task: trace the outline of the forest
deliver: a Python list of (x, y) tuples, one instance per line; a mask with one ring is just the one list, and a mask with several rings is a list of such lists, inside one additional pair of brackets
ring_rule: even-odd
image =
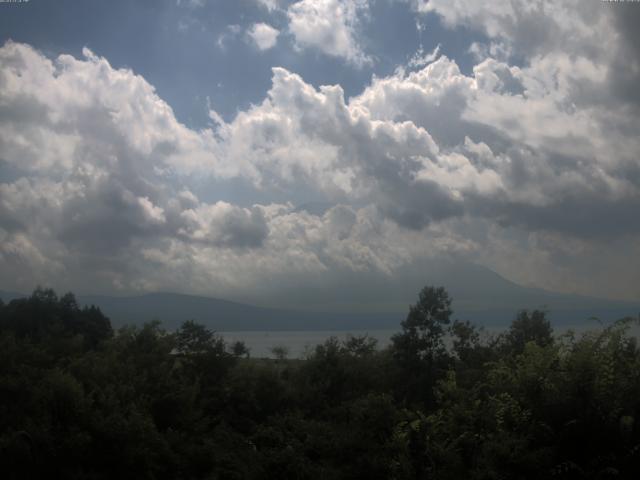
[(489, 334), (468, 321), (455, 320), (452, 300), (444, 288), (427, 286), (419, 294), (388, 348), (379, 348), (371, 337), (330, 338), (299, 359), (253, 358), (243, 343), (230, 344), (214, 332), (188, 319), (175, 331), (166, 331), (159, 322), (113, 330), (109, 320), (97, 307), (80, 307), (73, 294), (57, 295), (53, 290), (37, 288), (30, 297), (0, 304), (0, 462), (3, 478), (105, 479), (110, 478), (171, 479), (638, 479), (640, 474), (640, 352), (631, 329), (640, 319), (628, 318), (581, 333), (554, 334), (547, 311), (515, 311), (513, 323), (500, 334)]

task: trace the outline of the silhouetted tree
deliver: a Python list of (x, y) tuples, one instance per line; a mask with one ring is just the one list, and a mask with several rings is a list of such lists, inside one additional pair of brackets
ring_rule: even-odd
[(438, 354), (444, 352), (443, 336), (445, 332), (445, 326), (449, 324), (452, 313), (450, 296), (444, 288), (427, 286), (420, 291), (417, 303), (411, 306), (407, 318), (401, 323), (402, 333), (393, 336), (393, 342), (398, 354), (405, 357), (405, 360), (426, 359), (432, 359)]
[(183, 323), (176, 333), (176, 346), (178, 353), (186, 355), (191, 355), (206, 354), (216, 352), (220, 353), (224, 351), (224, 341), (213, 332), (208, 329), (203, 325), (199, 324), (192, 320)]
[(553, 343), (553, 331), (550, 322), (547, 318), (547, 312), (540, 310), (535, 310), (531, 311), (523, 310), (517, 314), (507, 333), (503, 335), (501, 339), (506, 350), (514, 354), (521, 353), (528, 342), (533, 342), (539, 346), (544, 347)]
[(365, 357), (375, 353), (378, 340), (367, 335), (359, 336), (348, 335), (347, 339), (344, 342), (344, 350), (350, 355), (358, 357)]
[(288, 347), (284, 345), (276, 345), (272, 347), (271, 347), (270, 351), (275, 358), (280, 361), (285, 360), (289, 355), (290, 351)]
[(305, 360), (283, 358), (240, 360), (243, 344), (229, 344), (203, 325), (187, 321), (175, 332), (167, 332), (157, 320), (140, 327), (123, 327), (112, 335), (109, 321), (96, 308), (81, 308), (71, 293), (59, 297), (51, 290), (37, 289), (32, 296), (0, 305), (0, 462), (4, 479), (47, 478), (260, 479), (264, 478), (329, 479), (524, 479), (556, 478), (561, 479), (640, 478), (640, 348), (630, 328), (637, 320), (627, 319), (595, 332), (563, 335), (555, 340), (544, 312), (519, 312), (511, 327), (495, 341), (469, 322), (455, 321), (448, 330), (452, 302), (444, 289), (424, 288), (389, 349), (378, 350), (370, 337), (330, 338), (314, 348)]
[(447, 354), (443, 339), (445, 328), (449, 323), (452, 314), (451, 305), (451, 299), (444, 287), (438, 287), (426, 286), (420, 291), (417, 303), (411, 306), (407, 317), (401, 324), (402, 332), (392, 337), (392, 344), (393, 354), (400, 366), (403, 373), (398, 379), (403, 386), (399, 386), (399, 390), (405, 389), (405, 398), (433, 403), (432, 389), (435, 382), (447, 367)]
[(231, 348), (231, 353), (236, 357), (244, 357), (249, 358), (250, 354), (250, 350), (243, 341), (236, 341), (231, 345), (230, 350)]

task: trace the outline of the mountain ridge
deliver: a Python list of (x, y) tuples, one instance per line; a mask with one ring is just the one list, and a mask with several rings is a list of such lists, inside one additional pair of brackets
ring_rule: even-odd
[[(410, 302), (403, 311), (388, 312), (308, 311), (285, 308), (271, 308), (229, 300), (203, 296), (170, 292), (151, 292), (146, 294), (125, 296), (91, 295), (77, 295), (78, 303), (83, 306), (96, 305), (110, 318), (115, 327), (127, 324), (141, 324), (155, 319), (160, 320), (165, 328), (174, 329), (187, 320), (195, 320), (217, 331), (311, 331), (334, 330), (370, 330), (399, 328), (401, 321), (405, 318)], [(640, 310), (640, 303), (617, 301), (563, 294), (525, 287), (510, 282), (524, 294), (521, 306), (515, 306), (516, 300), (490, 299), (484, 304), (474, 304), (464, 298), (456, 301), (456, 288), (451, 288), (453, 303), (454, 317), (486, 326), (503, 326), (508, 324), (520, 309), (547, 308), (552, 322), (556, 326), (579, 325), (585, 324), (594, 316), (606, 322), (627, 316), (636, 316)], [(0, 291), (0, 298), (4, 301), (27, 296), (16, 292)]]

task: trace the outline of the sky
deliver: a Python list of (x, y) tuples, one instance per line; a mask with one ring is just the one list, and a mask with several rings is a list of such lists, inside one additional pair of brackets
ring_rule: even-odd
[(518, 284), (559, 292), (631, 300), (640, 298), (640, 3), (591, 0), (493, 0), (224, 0), (54, 1), (34, 0), (0, 4), (0, 290), (29, 291), (37, 284), (84, 293), (123, 294), (168, 291), (275, 304), (299, 293), (356, 289), (378, 302), (385, 287), (403, 285), (409, 272), (426, 272), (445, 261), (483, 266)]

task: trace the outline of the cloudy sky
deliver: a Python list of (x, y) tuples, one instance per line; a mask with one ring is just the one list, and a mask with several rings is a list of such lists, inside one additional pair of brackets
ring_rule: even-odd
[(0, 289), (28, 291), (38, 284), (85, 293), (123, 294), (153, 291), (177, 291), (266, 303), (304, 288), (312, 292), (333, 285), (402, 285), (408, 270), (425, 269), (443, 259), (485, 266), (520, 285), (612, 298), (640, 300), (640, 3), (613, 3), (596, 0), (237, 0), (35, 1), (0, 4)]

